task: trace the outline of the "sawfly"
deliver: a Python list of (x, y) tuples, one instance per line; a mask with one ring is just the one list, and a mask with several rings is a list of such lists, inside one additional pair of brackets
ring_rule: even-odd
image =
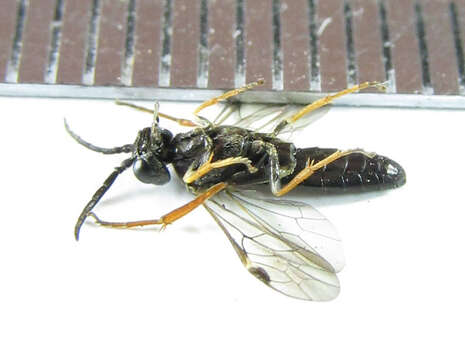
[[(165, 227), (202, 205), (225, 234), (242, 263), (251, 274), (270, 287), (288, 296), (306, 300), (331, 300), (339, 294), (340, 286), (336, 273), (342, 269), (344, 262), (340, 240), (334, 228), (322, 214), (304, 202), (287, 200), (280, 198), (300, 185), (323, 189), (357, 189), (361, 191), (391, 189), (403, 185), (406, 180), (405, 172), (400, 165), (389, 158), (359, 149), (345, 150), (326, 148), (297, 148), (293, 143), (281, 139), (280, 135), (298, 127), (304, 116), (328, 104), (335, 98), (370, 87), (383, 87), (379, 82), (367, 82), (325, 97), (289, 114), (284, 111), (267, 118), (266, 107), (242, 118), (232, 125), (223, 124), (229, 116), (227, 105), (212, 122), (199, 114), (202, 110), (264, 83), (260, 80), (206, 101), (194, 110), (194, 120), (173, 117), (159, 112), (157, 102), (154, 110), (127, 103), (119, 103), (153, 114), (153, 124), (139, 131), (133, 143), (113, 148), (102, 148), (85, 141), (72, 131), (65, 120), (66, 131), (79, 143), (89, 149), (106, 154), (126, 153), (130, 154), (108, 177), (83, 209), (76, 223), (74, 233), (77, 241), (82, 226), (89, 216), (99, 225), (116, 228), (128, 228), (155, 225)], [(168, 183), (172, 177), (167, 165), (172, 165), (175, 172), (195, 198), (188, 203), (156, 219), (124, 222), (107, 221), (97, 217), (93, 209), (122, 172), (132, 167), (135, 177), (141, 182), (158, 186)], [(183, 126), (193, 127), (190, 131), (174, 135), (160, 125), (160, 118), (172, 120)], [(249, 190), (250, 186), (264, 184), (269, 188), (269, 196), (264, 196)], [(256, 124), (266, 117), (269, 131), (257, 130)]]

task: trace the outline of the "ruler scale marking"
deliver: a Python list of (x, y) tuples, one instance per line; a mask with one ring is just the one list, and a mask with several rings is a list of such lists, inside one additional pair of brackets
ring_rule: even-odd
[(430, 95), (434, 93), (431, 80), (430, 65), (429, 52), (426, 38), (425, 21), (424, 23), (423, 7), (421, 3), (417, 2), (414, 6), (416, 33), (420, 55), (421, 68), (422, 74), (422, 88), (423, 93)]
[(96, 59), (97, 55), (98, 38), (100, 29), (101, 4), (101, 0), (93, 0), (92, 5), (91, 15), (88, 27), (86, 46), (85, 50), (86, 54), (83, 77), (83, 84), (88, 85), (93, 85), (95, 80)]
[(122, 68), (124, 62), (125, 42), (127, 26), (127, 12), (128, 8), (125, 2), (102, 1), (100, 21), (99, 38), (97, 49), (95, 68), (95, 77), (94, 84), (106, 86), (109, 85), (121, 85)]
[(7, 70), (12, 54), (13, 48), (13, 44), (17, 27), (17, 23), (19, 10), (23, 5), (15, 0), (5, 0), (2, 6), (2, 10), (0, 13), (0, 34), (5, 34), (0, 37), (0, 81), (6, 81)]
[(309, 43), (310, 49), (309, 54), (310, 74), (309, 72), (310, 82), (310, 90), (318, 92), (321, 91), (320, 59), (319, 44), (319, 37), (317, 34), (316, 11), (316, 6), (315, 4), (316, 0), (307, 0), (308, 8), (307, 12), (308, 22)]
[(432, 85), (435, 94), (441, 95), (456, 94), (459, 92), (459, 78), (458, 67), (452, 30), (452, 25), (448, 3), (436, 1), (425, 1), (423, 6), (425, 22), (426, 42), (429, 44), (438, 44), (438, 46), (429, 46), (429, 57), (431, 80)]
[(196, 1), (186, 0), (176, 0), (173, 4), (173, 28), (171, 54), (171, 71), (170, 86), (174, 87), (193, 88), (197, 88), (198, 60), (198, 51), (200, 35), (200, 3)]
[(244, 7), (244, 0), (236, 0), (236, 10), (235, 14), (236, 24), (236, 30), (234, 34), (236, 41), (236, 64), (235, 69), (236, 73), (235, 80), (235, 87), (238, 88), (245, 85), (245, 41), (244, 43), (245, 35), (245, 30)]
[(209, 32), (208, 43), (209, 52), (208, 53), (208, 88), (230, 89), (235, 87), (236, 47), (237, 37), (241, 35), (236, 32), (236, 17), (231, 15), (236, 13), (236, 0), (224, 0), (220, 2), (216, 1), (209, 2), (208, 15)]
[(44, 82), (52, 84), (56, 83), (57, 75), (58, 62), (60, 53), (59, 50), (61, 42), (62, 34), (63, 18), (64, 4), (64, 0), (57, 0), (52, 23), (51, 28), (51, 41), (48, 58), (48, 61), (45, 72), (45, 77)]
[(422, 74), (419, 50), (416, 34), (415, 23), (412, 19), (415, 19), (413, 3), (406, 7), (401, 6), (404, 0), (390, 0), (385, 2), (388, 18), (388, 22), (390, 37), (393, 64), (395, 71), (395, 75), (396, 89), (398, 93), (405, 94), (413, 93), (417, 94), (422, 92)]
[[(266, 85), (241, 95), (243, 101), (284, 102), (288, 101), (305, 102), (363, 81), (387, 81), (387, 94), (366, 97), (362, 94), (355, 94), (339, 99), (338, 104), (358, 103), (367, 105), (438, 106), (465, 108), (465, 0), (266, 0), (260, 1), (241, 0), (5, 0), (0, 19), (0, 95), (120, 97), (160, 100), (178, 98), (182, 100), (204, 99), (223, 90), (241, 86), (262, 77)], [(376, 93), (376, 89), (367, 89), (363, 93)]]
[(396, 93), (395, 72), (392, 61), (392, 54), (391, 49), (392, 45), (387, 19), (386, 8), (384, 0), (378, 0), (380, 27), (381, 43), (383, 55), (383, 62), (385, 75), (384, 78), (388, 81), (387, 88), (387, 93)]
[(349, 2), (346, 0), (344, 3), (344, 16), (346, 40), (346, 52), (347, 80), (347, 86), (351, 87), (355, 85), (359, 82), (355, 56), (353, 22), (353, 15), (352, 8)]
[(135, 52), (135, 40), (136, 4), (136, 0), (129, 0), (128, 2), (126, 24), (126, 31), (124, 45), (124, 50), (122, 66), (121, 73), (121, 82), (123, 85), (130, 86), (132, 85), (133, 70), (134, 66)]
[[(462, 95), (465, 95), (465, 51), (464, 53), (465, 45), (465, 33), (464, 29), (465, 23), (465, 0), (460, 0), (460, 2), (456, 1), (450, 3), (449, 8), (452, 29), (454, 41), (455, 52), (458, 69), (459, 79), (459, 90)], [(457, 4), (459, 2), (460, 6)]]
[(61, 35), (57, 68), (56, 82), (62, 84), (82, 84), (85, 65), (86, 53), (86, 44), (88, 37), (89, 26), (92, 10), (92, 0), (82, 0), (78, 1), (66, 1), (64, 5), (63, 21)]
[(136, 9), (135, 34), (134, 53), (134, 60), (132, 78), (132, 82), (133, 86), (141, 86), (154, 87), (158, 86), (161, 51), (161, 36), (162, 18), (164, 4), (162, 0), (137, 0)]
[(36, 1), (29, 1), (27, 13), (27, 18), (25, 24), (22, 45), (22, 52), (19, 67), (18, 81), (25, 83), (44, 83), (49, 51), (49, 47), (51, 40), (51, 32), (50, 32), (55, 6), (55, 0), (42, 0), (40, 3)]
[[(379, 16), (379, 8), (377, 2), (370, 0), (351, 0), (353, 12), (353, 30), (355, 54), (358, 78), (357, 76), (357, 82), (361, 83), (375, 79), (378, 81), (386, 81), (386, 74), (383, 62), (383, 46), (380, 40), (383, 37), (381, 33), (381, 24)], [(373, 92), (372, 89), (366, 89), (365, 92)]]
[(246, 61), (245, 66), (246, 82), (250, 82), (254, 81), (258, 78), (263, 78), (266, 83), (260, 88), (265, 89), (272, 89), (273, 83), (273, 75), (272, 71), (273, 65), (273, 42), (272, 19), (272, 0), (264, 0), (259, 3), (251, 0), (247, 0), (247, 11), (245, 14), (245, 57)]
[(310, 48), (310, 38), (307, 0), (281, 0), (283, 11), (281, 12), (282, 24), (282, 41), (283, 63), (283, 87), (290, 91), (308, 91), (310, 87), (311, 66), (312, 58)]
[(319, 36), (321, 84), (321, 88), (322, 92), (333, 92), (347, 87), (346, 43), (345, 38), (344, 15), (344, 7), (342, 2), (334, 2), (318, 1), (317, 18), (318, 28), (317, 33)]
[(162, 23), (162, 49), (160, 62), (159, 77), (159, 87), (170, 87), (171, 70), (171, 66), (172, 60), (171, 56), (172, 36), (173, 27), (172, 22), (172, 4), (171, 0), (164, 0), (164, 5)]
[(197, 88), (207, 88), (208, 84), (209, 70), (209, 55), (208, 32), (209, 34), (208, 25), (208, 7), (207, 0), (201, 0), (200, 6), (199, 25), (199, 33), (198, 56), (197, 83)]

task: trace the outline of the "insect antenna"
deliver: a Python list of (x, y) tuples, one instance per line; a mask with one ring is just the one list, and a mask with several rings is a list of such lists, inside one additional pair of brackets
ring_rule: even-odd
[(159, 125), (159, 103), (156, 101), (154, 104), (153, 119), (151, 131), (152, 135), (153, 136), (158, 133)]
[(77, 142), (83, 146), (93, 151), (105, 154), (131, 153), (134, 149), (134, 144), (128, 144), (121, 146), (110, 148), (105, 148), (94, 145), (84, 140), (78, 135), (71, 130), (65, 118), (64, 123), (65, 129), (70, 136)]
[(124, 160), (107, 178), (104, 182), (102, 186), (95, 192), (91, 199), (86, 205), (79, 216), (74, 229), (75, 239), (79, 240), (80, 229), (86, 219), (91, 211), (97, 204), (104, 195), (112, 185), (118, 176), (127, 169), (134, 163), (135, 158), (131, 157)]

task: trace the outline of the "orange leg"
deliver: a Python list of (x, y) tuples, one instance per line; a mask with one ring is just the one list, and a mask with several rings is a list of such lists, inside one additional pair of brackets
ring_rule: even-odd
[(183, 177), (183, 181), (187, 184), (191, 183), (203, 176), (212, 170), (236, 164), (243, 164), (247, 166), (249, 172), (252, 173), (256, 172), (258, 169), (251, 165), (251, 161), (247, 158), (243, 157), (232, 157), (212, 162), (212, 160), (214, 155), (212, 151), (209, 157), (209, 159), (196, 170), (188, 169)]
[(97, 224), (104, 226), (118, 228), (126, 228), (139, 227), (151, 225), (162, 225), (163, 228), (181, 218), (189, 213), (213, 196), (227, 187), (227, 183), (218, 183), (199, 195), (193, 200), (186, 204), (164, 215), (158, 219), (133, 221), (127, 222), (110, 222), (102, 220), (97, 217), (95, 213), (91, 212), (88, 215), (94, 218)]
[(296, 187), (301, 183), (307, 179), (316, 171), (338, 159), (345, 156), (349, 154), (358, 151), (356, 150), (351, 150), (343, 151), (337, 150), (332, 154), (320, 161), (316, 163), (312, 160), (308, 159), (306, 167), (299, 172), (293, 179), (278, 191), (273, 194), (276, 196), (283, 196)]
[(264, 83), (264, 79), (260, 79), (256, 81), (248, 84), (240, 88), (231, 90), (227, 92), (220, 96), (211, 99), (206, 101), (199, 106), (198, 106), (194, 112), (194, 116), (195, 114), (197, 116), (199, 112), (205, 108), (213, 105), (218, 103), (220, 101), (225, 100), (229, 98), (237, 95), (251, 89)]
[(294, 123), (301, 118), (307, 114), (330, 103), (335, 99), (351, 93), (357, 92), (364, 89), (371, 87), (375, 87), (382, 91), (385, 91), (385, 85), (382, 83), (374, 81), (375, 82), (366, 82), (362, 83), (328, 96), (321, 98), (310, 104), (306, 106), (289, 118), (278, 124), (278, 126), (274, 129), (273, 134), (276, 135), (282, 130), (283, 130), (286, 125)]

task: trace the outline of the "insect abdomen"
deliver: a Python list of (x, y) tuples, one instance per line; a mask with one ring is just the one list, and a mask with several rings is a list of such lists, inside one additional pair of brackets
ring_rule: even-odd
[[(324, 188), (356, 189), (365, 190), (373, 190), (386, 189), (398, 187), (404, 184), (406, 180), (405, 172), (400, 165), (386, 157), (378, 155), (373, 155), (360, 151), (348, 155), (333, 162), (317, 171), (302, 183), (303, 185)], [(327, 149), (314, 147), (314, 148), (297, 149), (296, 156), (297, 163), (294, 174), (284, 180), (289, 180), (305, 167), (309, 159), (315, 163), (334, 153), (338, 149)]]

